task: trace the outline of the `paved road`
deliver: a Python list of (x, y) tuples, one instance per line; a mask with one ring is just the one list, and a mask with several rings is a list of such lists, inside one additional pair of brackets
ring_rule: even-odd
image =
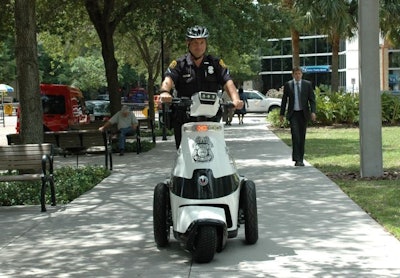
[[(294, 167), (290, 158), (291, 150), (267, 128), (263, 117), (248, 117), (243, 126), (235, 124), (225, 130), (227, 143), (236, 160), (240, 172), (256, 182), (259, 220), (259, 240), (255, 246), (245, 246), (242, 226), (237, 238), (229, 240), (224, 251), (217, 254), (210, 264), (196, 264), (178, 242), (172, 239), (169, 248), (159, 249), (154, 244), (152, 229), (152, 199), (154, 186), (168, 176), (175, 154), (172, 138), (165, 141), (159, 140), (156, 148), (140, 155), (128, 154), (122, 157), (114, 156), (115, 171), (93, 189), (69, 204), (50, 208), (47, 213), (39, 213), (39, 206), (15, 207), (0, 207), (0, 277), (205, 277), (291, 277), (400, 277), (400, 242), (389, 234), (346, 196), (339, 188), (320, 172), (306, 163), (306, 167)], [(102, 159), (95, 156), (80, 157), (80, 163), (103, 163)], [(75, 164), (75, 157), (59, 158), (55, 161), (58, 165)]]

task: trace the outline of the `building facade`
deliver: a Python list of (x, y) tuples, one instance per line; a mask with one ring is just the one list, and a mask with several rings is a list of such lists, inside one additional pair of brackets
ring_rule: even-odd
[[(331, 78), (331, 72), (332, 50), (326, 36), (322, 35), (300, 36), (300, 64), (304, 73), (304, 78), (310, 80), (314, 86), (329, 85)], [(262, 80), (263, 87), (261, 91), (266, 92), (271, 89), (278, 89), (282, 87), (284, 83), (291, 79), (292, 59), (292, 51), (291, 38), (284, 38), (280, 39), (269, 39), (267, 47), (268, 51), (267, 55), (261, 57), (261, 71), (259, 74)], [(358, 92), (359, 76), (359, 59), (358, 41), (356, 37), (350, 40), (341, 41), (339, 51), (339, 89), (348, 92)], [(392, 49), (382, 41), (380, 47), (380, 53), (381, 90), (400, 90), (400, 50)]]

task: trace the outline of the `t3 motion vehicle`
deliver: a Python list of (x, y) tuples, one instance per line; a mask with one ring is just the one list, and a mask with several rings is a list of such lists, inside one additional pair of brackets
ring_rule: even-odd
[(211, 122), (211, 118), (216, 116), (221, 105), (218, 93), (204, 92), (199, 92), (190, 99), (174, 99), (170, 108), (186, 109), (191, 122), (182, 125), (182, 139), (170, 178), (156, 185), (154, 190), (153, 211), (154, 238), (158, 247), (164, 247), (168, 245), (171, 226), (175, 238), (183, 243), (186, 249), (191, 252), (194, 260), (199, 263), (208, 263), (214, 258), (215, 252), (221, 252), (224, 248), (228, 238), (237, 237), (240, 224), (244, 224), (245, 232), (245, 240), (247, 244), (255, 244), (258, 239), (258, 224), (255, 183), (250, 180), (238, 174), (234, 162), (225, 143), (223, 123)]

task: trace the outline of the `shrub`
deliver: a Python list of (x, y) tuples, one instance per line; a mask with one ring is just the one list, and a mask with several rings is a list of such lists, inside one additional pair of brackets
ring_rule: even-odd
[(382, 95), (382, 119), (383, 123), (390, 124), (395, 124), (399, 122), (400, 122), (400, 98), (391, 94), (390, 92), (384, 92)]
[[(55, 179), (56, 197), (57, 204), (63, 204), (68, 203), (81, 195), (91, 189), (105, 178), (110, 175), (110, 171), (103, 167), (99, 166), (88, 166), (84, 167), (62, 167), (55, 170), (54, 175)], [(40, 205), (40, 198), (41, 182), (2, 182), (0, 185), (0, 205), (4, 206), (19, 205)], [(46, 200), (50, 200), (50, 193), (49, 187), (46, 193)]]
[(280, 110), (278, 109), (273, 109), (272, 111), (268, 113), (267, 117), (267, 121), (274, 127), (289, 127), (289, 123), (285, 117), (283, 124), (281, 124), (280, 119)]
[[(328, 125), (339, 124), (358, 125), (359, 123), (359, 105), (360, 103), (359, 94), (340, 92), (323, 91), (317, 86), (315, 90), (317, 110), (317, 120), (320, 125)], [(381, 98), (382, 106), (382, 123), (393, 125), (400, 123), (400, 98), (388, 92), (383, 93)], [(270, 113), (267, 118), (271, 125), (275, 127), (280, 126), (279, 115), (272, 113)], [(284, 126), (288, 126), (286, 122)]]
[(317, 87), (315, 91), (316, 96), (317, 110), (317, 119), (319, 123), (323, 125), (342, 124), (358, 124), (359, 120), (359, 94), (354, 94), (342, 92), (323, 92)]

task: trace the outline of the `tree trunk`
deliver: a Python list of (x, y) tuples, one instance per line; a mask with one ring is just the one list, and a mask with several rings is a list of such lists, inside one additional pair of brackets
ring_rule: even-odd
[(113, 38), (113, 33), (108, 32), (101, 36), (99, 35), (101, 41), (102, 47), (102, 54), (104, 62), (109, 95), (110, 97), (110, 108), (112, 116), (121, 109), (121, 92), (119, 91), (118, 74), (118, 64), (115, 55), (114, 45)]
[(333, 35), (332, 44), (332, 56), (331, 75), (331, 88), (332, 92), (337, 92), (339, 87), (339, 71), (338, 73), (339, 65), (339, 52), (340, 38), (341, 37), (336, 34)]
[[(147, 69), (147, 85), (148, 83), (147, 90), (149, 98), (149, 116), (153, 121), (155, 120), (154, 97), (154, 86), (157, 79), (160, 74), (160, 70), (161, 66), (160, 64), (161, 60), (161, 52), (162, 50), (158, 48), (158, 42), (148, 41), (144, 38), (138, 37), (137, 35), (133, 35), (133, 40), (134, 40)], [(153, 46), (157, 45), (156, 47)]]
[(292, 65), (293, 67), (297, 67), (300, 66), (300, 37), (299, 33), (296, 29), (292, 27), (291, 29), (292, 47)]
[(85, 7), (88, 13), (90, 19), (96, 30), (102, 45), (102, 54), (104, 62), (109, 95), (110, 97), (110, 111), (112, 115), (119, 111), (121, 107), (121, 93), (119, 89), (118, 76), (118, 64), (115, 55), (113, 36), (116, 28), (120, 21), (125, 17), (127, 13), (133, 10), (136, 3), (134, 0), (126, 1), (121, 1), (119, 9), (115, 7), (117, 1), (113, 0), (85, 0)]
[(20, 99), (20, 121), (21, 127), (20, 132), (23, 143), (43, 143), (43, 116), (40, 93), (40, 86), (38, 60), (36, 33), (35, 5), (36, 1), (15, 0), (15, 19), (16, 41), (16, 47), (17, 81)]

